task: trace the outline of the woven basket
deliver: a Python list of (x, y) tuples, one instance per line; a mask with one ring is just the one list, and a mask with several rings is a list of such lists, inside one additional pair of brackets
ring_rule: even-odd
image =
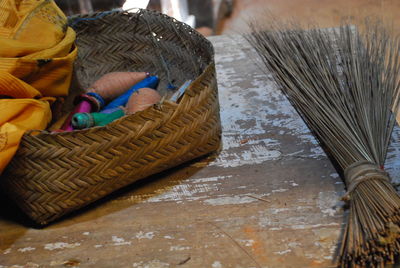
[(137, 13), (111, 12), (73, 17), (70, 24), (77, 32), (76, 43), (80, 51), (75, 66), (75, 76), (81, 87), (85, 88), (105, 73), (113, 71), (148, 71), (159, 76), (161, 80), (158, 88), (164, 95), (168, 95), (167, 84), (172, 83), (179, 86), (189, 79), (194, 80), (178, 104), (165, 100), (144, 111), (123, 117), (104, 127), (97, 127), (72, 132), (58, 133), (40, 132), (25, 134), (17, 153), (0, 180), (3, 190), (37, 223), (46, 224), (68, 213), (99, 199), (116, 190), (138, 180), (219, 149), (221, 130), (213, 49), (211, 43), (188, 26), (169, 17), (152, 11), (141, 10)]

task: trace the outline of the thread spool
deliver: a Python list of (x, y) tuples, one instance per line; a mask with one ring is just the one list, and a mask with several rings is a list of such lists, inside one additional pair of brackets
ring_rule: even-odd
[(68, 116), (60, 129), (61, 133), (63, 131), (73, 131), (73, 127), (71, 123), (71, 121), (73, 117), (76, 113), (85, 113), (96, 112), (100, 110), (104, 105), (104, 101), (100, 95), (96, 94), (83, 94), (78, 96), (77, 96), (74, 101), (75, 106), (76, 105), (74, 109)]
[(104, 110), (107, 110), (115, 108), (122, 106), (125, 106), (129, 99), (129, 98), (132, 94), (133, 93), (141, 88), (156, 88), (158, 84), (159, 80), (157, 76), (149, 76), (133, 86), (127, 91), (117, 98), (112, 101), (104, 107)]
[(131, 88), (131, 87), (144, 79), (149, 76), (149, 73), (143, 72), (112, 72), (107, 74), (106, 74), (92, 84), (87, 91), (96, 93), (100, 95), (104, 99), (108, 102), (118, 97)]
[(136, 112), (144, 110), (153, 105), (157, 103), (161, 100), (161, 97), (159, 93), (155, 90), (151, 88), (142, 88), (138, 90), (139, 91), (133, 93), (130, 97), (127, 104), (127, 114), (132, 114)]

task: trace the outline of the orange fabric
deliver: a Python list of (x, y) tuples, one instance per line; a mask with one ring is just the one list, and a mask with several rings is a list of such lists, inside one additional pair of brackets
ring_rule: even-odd
[(71, 79), (73, 62), (77, 54), (77, 50), (74, 46), (75, 32), (67, 26), (67, 18), (52, 0), (0, 0), (0, 173), (2, 172), (17, 150), (21, 138), (27, 130), (43, 130), (51, 120), (50, 102), (56, 97), (67, 95)]

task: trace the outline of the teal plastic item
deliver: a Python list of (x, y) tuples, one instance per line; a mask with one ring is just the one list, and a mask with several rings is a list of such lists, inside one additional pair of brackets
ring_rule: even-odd
[(81, 129), (88, 128), (96, 126), (104, 126), (121, 117), (125, 115), (125, 113), (122, 109), (118, 109), (112, 113), (107, 114), (105, 113), (77, 113), (73, 116), (72, 121), (72, 125), (74, 129)]

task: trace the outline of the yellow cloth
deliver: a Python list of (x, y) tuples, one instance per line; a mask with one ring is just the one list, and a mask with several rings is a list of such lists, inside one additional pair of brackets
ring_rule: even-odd
[(67, 95), (71, 79), (73, 62), (77, 54), (77, 50), (74, 46), (75, 32), (67, 26), (67, 19), (63, 13), (52, 0), (0, 0), (0, 175), (18, 148), (21, 137), (28, 130), (40, 130), (45, 128), (51, 119), (50, 101), (54, 101), (54, 97)]

